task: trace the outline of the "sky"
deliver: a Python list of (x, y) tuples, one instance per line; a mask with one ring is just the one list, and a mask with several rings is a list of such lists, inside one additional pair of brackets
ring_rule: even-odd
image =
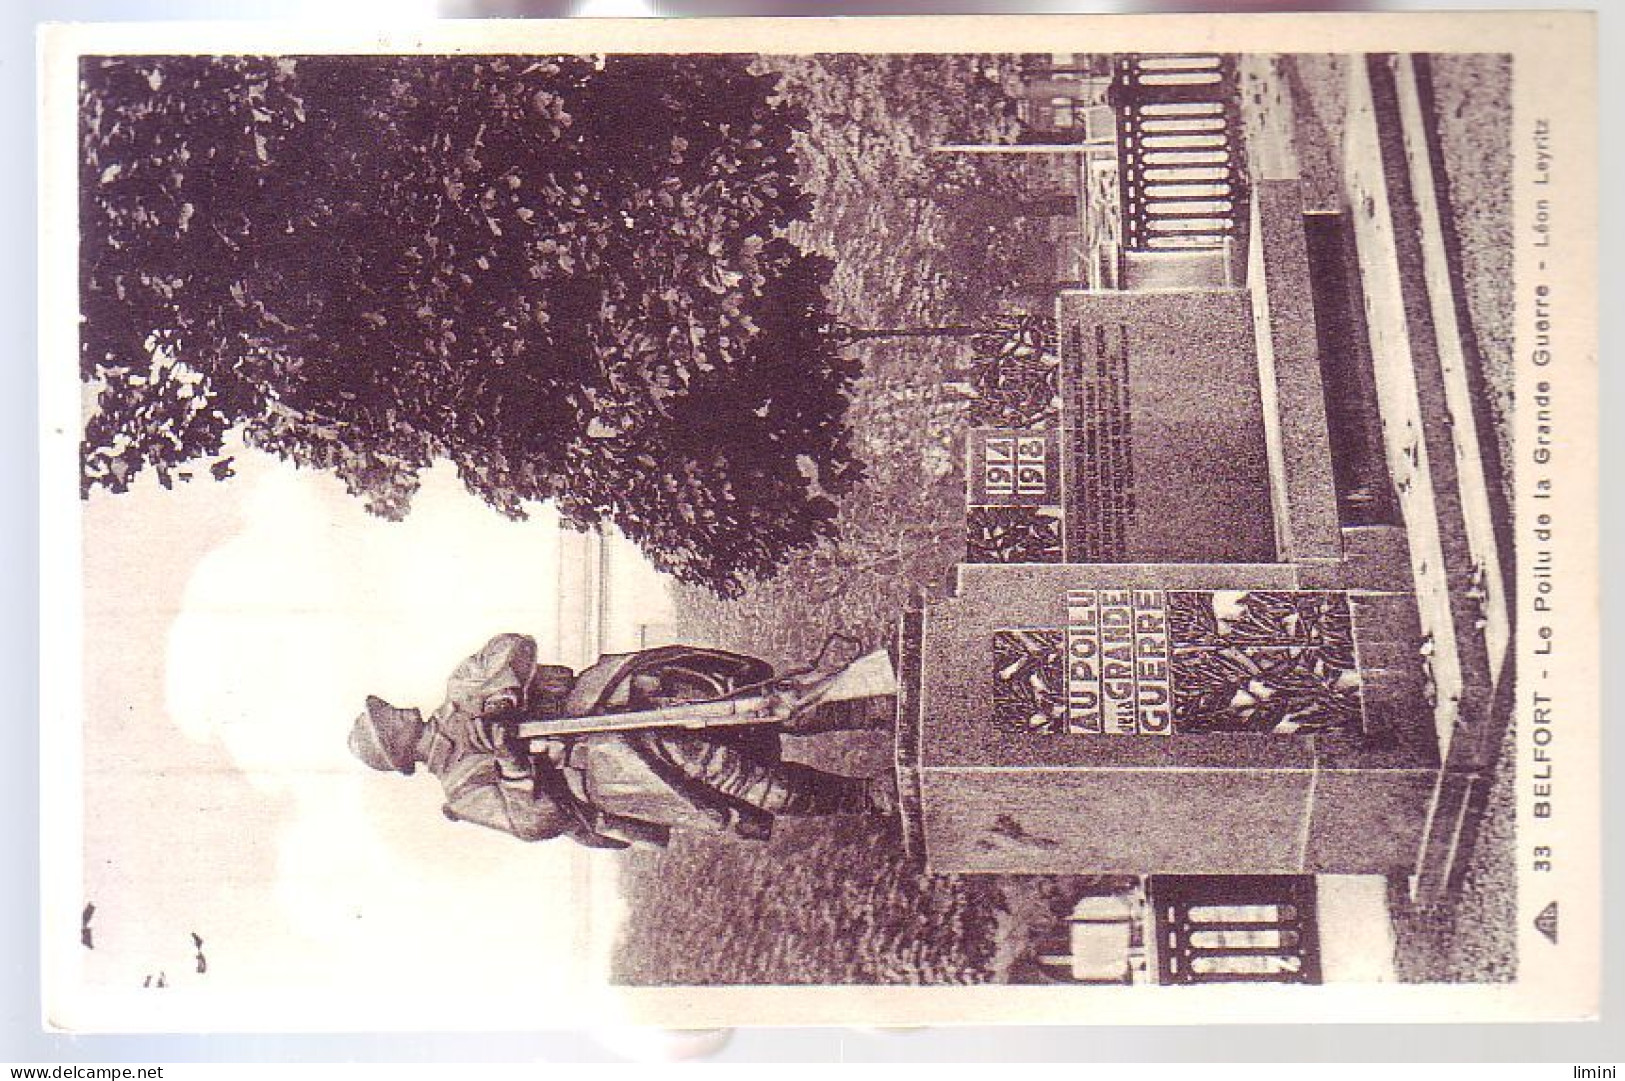
[[(410, 778), (368, 772), (347, 753), (346, 736), (368, 693), (432, 710), (454, 665), (499, 630), (533, 634), (544, 657), (555, 654), (561, 637), (559, 582), (574, 580), (554, 516), (544, 511), (528, 523), (509, 523), (466, 493), (449, 468), (431, 471), (404, 524), (370, 518), (338, 481), (243, 450), (229, 481), (197, 480), (166, 492), (151, 482), (122, 495), (95, 494), (84, 506), (85, 660), (83, 737), (84, 883), (94, 948), (78, 952), (82, 981), (120, 996), (162, 976), (171, 1000), (232, 990), (285, 993), (294, 1002), (372, 997), (442, 1013), (448, 984), (470, 989), (469, 1013), (547, 1002), (602, 970), (621, 910), (614, 891), (614, 857), (559, 842), (535, 845), (442, 817), (440, 785), (425, 770)], [(666, 616), (663, 582), (623, 540), (612, 545), (611, 639)], [(207, 971), (199, 974), (191, 934), (202, 936)]]

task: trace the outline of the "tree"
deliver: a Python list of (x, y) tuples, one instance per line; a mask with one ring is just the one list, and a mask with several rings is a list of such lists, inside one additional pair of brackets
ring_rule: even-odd
[(733, 57), (165, 57), (87, 58), (81, 71), (81, 376), (96, 392), (83, 443), (82, 489), (124, 490), (146, 469), (168, 486), (208, 458), (217, 477), (227, 432), (300, 466), (331, 470), (377, 515), (404, 517), (424, 467), (449, 459), (470, 491), (515, 519), (531, 501), (549, 500), (578, 528), (612, 521), (666, 571), (728, 595), (835, 528), (833, 502), (859, 475), (844, 417), (844, 391), (858, 369), (826, 329), (827, 262), (785, 240), (784, 229), (812, 212), (790, 141), (807, 117), (775, 94), (777, 81)]

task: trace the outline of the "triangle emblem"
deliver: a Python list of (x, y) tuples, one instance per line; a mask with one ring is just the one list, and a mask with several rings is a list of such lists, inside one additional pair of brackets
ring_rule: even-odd
[(1552, 901), (1544, 907), (1534, 920), (1535, 927), (1555, 945), (1558, 940), (1558, 905), (1556, 901)]

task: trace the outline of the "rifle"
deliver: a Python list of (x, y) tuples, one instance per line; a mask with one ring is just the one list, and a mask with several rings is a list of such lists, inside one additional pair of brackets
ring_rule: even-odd
[(697, 729), (783, 723), (799, 712), (822, 704), (896, 692), (896, 682), (889, 656), (882, 650), (858, 658), (840, 669), (820, 675), (814, 671), (746, 688), (721, 698), (640, 710), (555, 718), (519, 717), (514, 722), (516, 736), (529, 742), (533, 751), (542, 750), (536, 743), (550, 738), (609, 732), (668, 728)]

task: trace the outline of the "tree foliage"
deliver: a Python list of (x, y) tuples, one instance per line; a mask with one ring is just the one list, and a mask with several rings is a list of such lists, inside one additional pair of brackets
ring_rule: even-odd
[(573, 525), (613, 522), (669, 573), (728, 594), (834, 528), (833, 502), (858, 476), (844, 417), (845, 390), (856, 371), (829, 332), (824, 291), (831, 264), (786, 240), (785, 230), (811, 213), (791, 141), (807, 117), (775, 93), (777, 80), (732, 57), (143, 57), (86, 59), (81, 74), (81, 376), (96, 391), (83, 445), (82, 489), (124, 490), (146, 469), (166, 485), (190, 475), (189, 463), (220, 456), (228, 432), (298, 465), (333, 471), (375, 514), (403, 517), (425, 466), (449, 459), (469, 489), (506, 516), (523, 517), (527, 502), (550, 499)]

